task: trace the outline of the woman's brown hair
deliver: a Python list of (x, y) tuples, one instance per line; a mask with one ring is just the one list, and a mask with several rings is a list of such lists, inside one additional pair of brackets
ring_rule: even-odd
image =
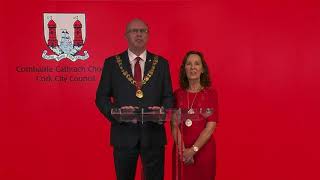
[(189, 86), (189, 82), (186, 74), (185, 67), (187, 60), (189, 56), (194, 54), (199, 56), (203, 67), (203, 73), (201, 73), (200, 78), (200, 82), (201, 86), (205, 87), (209, 87), (211, 86), (211, 82), (208, 68), (207, 64), (202, 53), (198, 51), (190, 51), (188, 52), (187, 52), (183, 59), (183, 61), (180, 67), (179, 78), (180, 87), (183, 89), (187, 89)]

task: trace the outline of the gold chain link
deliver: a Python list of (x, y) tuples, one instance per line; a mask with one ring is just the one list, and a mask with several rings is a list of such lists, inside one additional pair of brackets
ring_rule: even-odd
[[(116, 60), (122, 73), (127, 79), (130, 83), (136, 86), (137, 86), (137, 84), (135, 80), (133, 78), (128, 72), (129, 71), (124, 70), (123, 66), (122, 65), (122, 58), (121, 60), (120, 56), (116, 56)], [(155, 68), (158, 62), (158, 56), (155, 56), (153, 61), (151, 69), (148, 71), (147, 75), (143, 78), (142, 83), (142, 85), (146, 84), (151, 78), (154, 73)]]

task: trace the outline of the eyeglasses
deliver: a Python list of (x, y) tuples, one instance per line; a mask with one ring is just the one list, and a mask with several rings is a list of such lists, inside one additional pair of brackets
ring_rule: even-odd
[(126, 32), (128, 33), (133, 33), (137, 34), (138, 32), (143, 33), (147, 33), (150, 31), (147, 29), (131, 29)]

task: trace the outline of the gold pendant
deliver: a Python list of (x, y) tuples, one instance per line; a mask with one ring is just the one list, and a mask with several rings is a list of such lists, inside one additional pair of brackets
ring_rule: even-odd
[(141, 98), (139, 99), (143, 98), (143, 91), (139, 89), (136, 91), (136, 97)]
[(188, 127), (192, 126), (192, 120), (191, 119), (188, 119), (185, 121), (185, 125)]

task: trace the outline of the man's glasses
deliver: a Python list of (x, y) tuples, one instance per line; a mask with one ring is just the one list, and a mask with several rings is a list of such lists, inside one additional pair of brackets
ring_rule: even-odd
[(132, 33), (137, 34), (138, 32), (143, 33), (148, 33), (149, 32), (148, 29), (131, 29), (126, 32), (128, 33)]

